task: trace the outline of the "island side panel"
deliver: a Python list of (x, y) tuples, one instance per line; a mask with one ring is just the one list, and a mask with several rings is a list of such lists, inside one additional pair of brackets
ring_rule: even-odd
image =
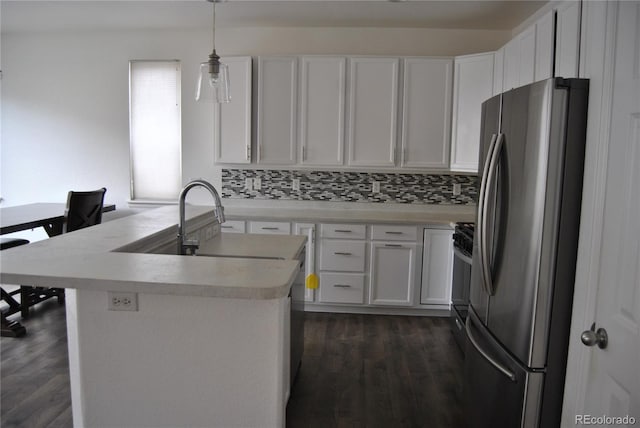
[(212, 298), (206, 297), (138, 294), (138, 312), (107, 311), (108, 295), (105, 291), (72, 290), (67, 303), (67, 313), (74, 427), (123, 426), (150, 427), (202, 426), (217, 427), (284, 427), (286, 396), (288, 392), (288, 298), (263, 300)]

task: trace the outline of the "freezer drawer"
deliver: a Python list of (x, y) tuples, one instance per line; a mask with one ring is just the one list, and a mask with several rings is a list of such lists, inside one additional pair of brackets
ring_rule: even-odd
[(531, 428), (539, 426), (539, 419), (542, 389), (545, 376), (543, 372), (534, 372), (516, 362), (492, 337), (470, 308), (466, 326), (467, 334), (464, 377), (465, 375), (464, 404), (468, 428)]

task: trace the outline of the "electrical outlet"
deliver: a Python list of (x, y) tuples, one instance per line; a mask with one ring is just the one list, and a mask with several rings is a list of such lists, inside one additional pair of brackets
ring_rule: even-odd
[(261, 190), (261, 178), (254, 178), (253, 181), (253, 186), (254, 190)]
[(245, 190), (251, 191), (252, 189), (253, 191), (253, 179), (249, 178), (246, 178), (245, 181)]
[(137, 293), (125, 292), (108, 292), (108, 310), (113, 311), (138, 311), (138, 302)]
[(292, 190), (295, 191), (300, 191), (300, 179), (296, 178), (292, 180)]
[(373, 181), (372, 184), (372, 192), (375, 193), (380, 193), (380, 182), (378, 181)]
[(453, 196), (457, 196), (461, 194), (461, 184), (459, 183), (455, 183), (453, 184), (453, 188), (452, 190)]

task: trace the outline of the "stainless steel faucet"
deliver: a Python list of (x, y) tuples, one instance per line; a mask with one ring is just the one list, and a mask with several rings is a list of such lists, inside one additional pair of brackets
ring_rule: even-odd
[(211, 193), (214, 199), (215, 215), (216, 218), (219, 223), (224, 223), (225, 219), (224, 215), (224, 211), (219, 194), (211, 183), (201, 179), (196, 179), (186, 184), (179, 194), (179, 221), (177, 239), (178, 255), (184, 255), (188, 254), (195, 255), (200, 243), (197, 239), (191, 240), (186, 239), (185, 201), (188, 192), (191, 189), (198, 186), (203, 187)]

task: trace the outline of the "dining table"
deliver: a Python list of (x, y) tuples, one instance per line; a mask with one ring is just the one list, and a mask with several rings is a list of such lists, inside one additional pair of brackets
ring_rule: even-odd
[[(0, 208), (0, 235), (8, 234), (42, 227), (50, 237), (62, 234), (65, 217), (66, 203), (31, 203), (27, 204)], [(12, 296), (18, 292), (8, 292), (1, 288), (2, 292), (2, 299), (9, 305), (9, 309), (1, 312), (1, 321), (0, 332), (1, 336), (19, 337), (26, 333), (26, 329), (18, 322), (14, 320), (8, 320), (7, 317), (19, 311), (22, 306)], [(112, 204), (105, 204), (102, 209), (103, 213), (116, 210), (116, 206)]]
[[(62, 233), (65, 216), (66, 203), (31, 203), (29, 204), (0, 208), (0, 235), (42, 227), (50, 237), (58, 235)], [(117, 207), (113, 204), (104, 204), (102, 212), (114, 211)]]

